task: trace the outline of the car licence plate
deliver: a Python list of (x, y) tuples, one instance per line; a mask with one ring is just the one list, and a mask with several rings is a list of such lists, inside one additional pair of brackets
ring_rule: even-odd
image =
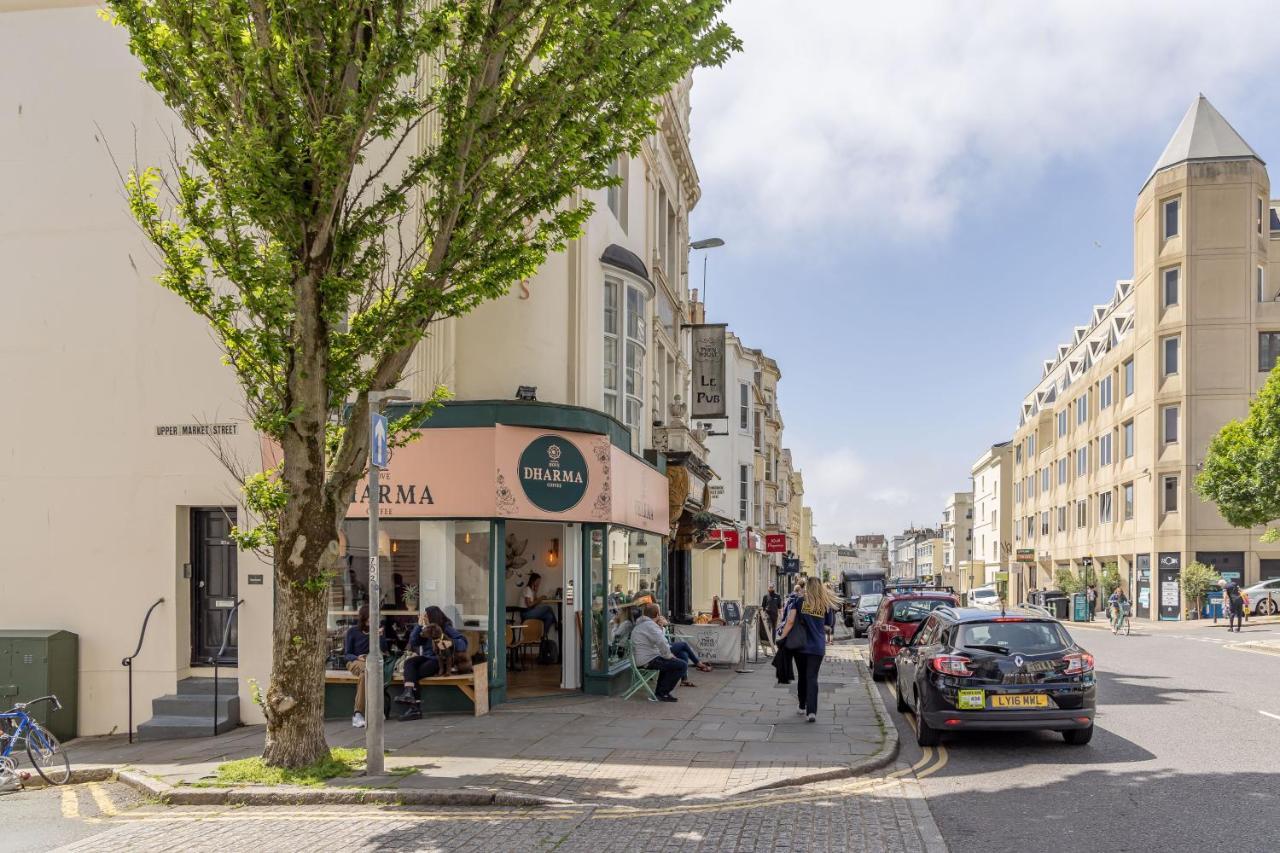
[(991, 708), (1025, 708), (1048, 707), (1049, 703), (1049, 696), (1042, 694), (1007, 694), (991, 696)]

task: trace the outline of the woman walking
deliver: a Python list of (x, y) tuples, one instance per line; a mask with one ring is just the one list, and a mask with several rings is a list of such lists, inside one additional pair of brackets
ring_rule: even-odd
[(834, 629), (837, 598), (820, 580), (811, 577), (805, 585), (804, 596), (791, 611), (783, 630), (783, 641), (793, 631), (801, 631), (804, 643), (794, 652), (797, 665), (797, 681), (798, 713), (806, 715), (808, 722), (816, 722), (818, 690), (818, 675), (825, 653), (827, 629)]

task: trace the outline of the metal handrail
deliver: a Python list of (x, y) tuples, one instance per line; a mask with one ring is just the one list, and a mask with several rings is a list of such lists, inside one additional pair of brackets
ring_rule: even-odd
[(229, 641), (229, 633), (233, 622), (240, 606), (244, 603), (243, 598), (235, 603), (224, 626), (224, 633), (221, 645), (216, 655), (210, 657), (210, 662), (213, 666), (214, 670), (213, 715), (213, 735), (217, 737), (219, 686), (219, 661), (224, 654)]
[(128, 672), (128, 742), (132, 745), (134, 736), (133, 717), (133, 673), (132, 664), (134, 660), (140, 653), (144, 641), (146, 629), (151, 615), (155, 608), (165, 601), (162, 596), (149, 607), (145, 615), (140, 631), (138, 642), (134, 653), (122, 659), (122, 666), (126, 667)]

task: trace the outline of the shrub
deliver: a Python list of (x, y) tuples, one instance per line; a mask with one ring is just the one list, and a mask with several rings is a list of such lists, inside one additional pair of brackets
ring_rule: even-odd
[(1197, 613), (1201, 610), (1204, 596), (1211, 589), (1216, 587), (1221, 578), (1220, 574), (1212, 567), (1197, 561), (1194, 561), (1183, 569), (1180, 575), (1180, 582), (1183, 593), (1187, 600), (1195, 603), (1195, 609)]
[(1083, 585), (1080, 579), (1069, 568), (1058, 568), (1054, 578), (1056, 587), (1063, 592), (1069, 595), (1081, 591)]

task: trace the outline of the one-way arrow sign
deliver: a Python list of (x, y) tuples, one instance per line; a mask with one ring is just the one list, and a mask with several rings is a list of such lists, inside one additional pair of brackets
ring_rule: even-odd
[(387, 435), (388, 428), (386, 416), (372, 413), (370, 463), (373, 467), (381, 469), (386, 468), (389, 458)]

